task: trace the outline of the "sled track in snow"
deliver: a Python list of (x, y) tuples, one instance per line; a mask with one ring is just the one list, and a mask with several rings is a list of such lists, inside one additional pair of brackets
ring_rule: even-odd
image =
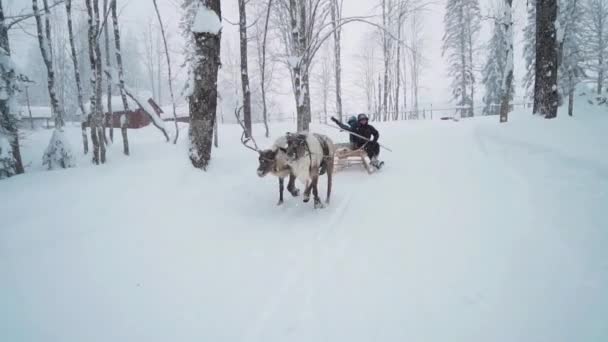
[[(242, 341), (264, 341), (263, 334), (269, 329), (276, 329), (285, 327), (270, 327), (270, 323), (277, 321), (277, 316), (288, 313), (297, 307), (298, 317), (292, 317), (298, 324), (306, 319), (306, 314), (312, 311), (312, 305), (313, 299), (330, 273), (344, 256), (350, 240), (344, 233), (346, 229), (339, 223), (347, 214), (354, 193), (351, 189), (345, 196), (334, 201), (323, 209), (314, 210), (310, 204), (306, 203), (307, 210), (313, 210), (315, 215), (323, 216), (330, 214), (328, 222), (316, 227), (310, 226), (314, 231), (308, 240), (299, 248), (291, 254), (296, 256), (294, 260), (289, 263), (277, 283), (275, 294), (267, 301), (259, 312), (259, 317), (253, 318), (254, 322), (243, 336)], [(281, 220), (289, 221), (293, 215), (288, 213), (297, 207), (285, 208), (280, 216)], [(294, 199), (301, 200), (301, 196)], [(297, 328), (293, 326), (289, 330)]]

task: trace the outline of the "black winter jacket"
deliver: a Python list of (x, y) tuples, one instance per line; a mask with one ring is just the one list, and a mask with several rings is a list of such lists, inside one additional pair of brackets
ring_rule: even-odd
[[(379, 133), (373, 126), (369, 124), (365, 125), (358, 124), (353, 127), (342, 123), (332, 118), (333, 121), (341, 128), (348, 131), (353, 132), (366, 138), (374, 142), (377, 142), (379, 138)], [(358, 137), (352, 134), (350, 137), (351, 142), (357, 146), (363, 146), (367, 141)]]

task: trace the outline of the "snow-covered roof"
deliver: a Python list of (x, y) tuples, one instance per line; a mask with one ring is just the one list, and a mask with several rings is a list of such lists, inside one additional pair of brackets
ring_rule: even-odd
[[(176, 107), (176, 113), (178, 118), (184, 117), (188, 117), (189, 115), (189, 108), (188, 104), (181, 104)], [(161, 108), (163, 112), (161, 115), (162, 119), (168, 118), (172, 118), (173, 116), (173, 112), (172, 105), (168, 104), (170, 105), (165, 105), (161, 107)]]
[[(121, 96), (111, 96), (112, 104), (112, 111), (123, 111), (125, 110)], [(135, 102), (127, 96), (127, 103), (130, 110), (135, 110), (139, 108), (136, 102)], [(107, 108), (107, 96), (103, 95), (101, 100), (102, 107), (106, 112)], [(90, 101), (85, 102), (85, 110), (90, 113)]]
[[(51, 107), (47, 106), (30, 106), (32, 117), (36, 117), (51, 118), (52, 116), (52, 112)], [(29, 117), (29, 111), (27, 106), (21, 106), (20, 110), (23, 117)]]

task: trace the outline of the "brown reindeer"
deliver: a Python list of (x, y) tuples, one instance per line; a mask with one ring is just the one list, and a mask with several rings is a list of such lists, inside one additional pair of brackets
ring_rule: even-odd
[(311, 190), (314, 196), (314, 205), (315, 209), (324, 207), (318, 195), (318, 179), (321, 174), (328, 173), (326, 205), (330, 203), (333, 177), (335, 146), (329, 137), (320, 134), (312, 133), (303, 133), (291, 134), (287, 133), (287, 147), (286, 151), (287, 159), (287, 163), (296, 177), (306, 184), (304, 195), (304, 202), (309, 202)]
[[(287, 162), (286, 148), (287, 142), (285, 137), (278, 138), (270, 149), (260, 150), (257, 145), (251, 134), (246, 134), (247, 130), (241, 120), (239, 114), (242, 108), (235, 110), (236, 117), (243, 130), (241, 141), (245, 147), (254, 151), (258, 152), (259, 156), (258, 158), (259, 164), (257, 169), (257, 173), (260, 178), (264, 177), (270, 173), (277, 177), (279, 181), (279, 200), (277, 205), (283, 204), (284, 200), (283, 194), (284, 192), (284, 181), (286, 177), (289, 177), (287, 189), (293, 197), (299, 196), (299, 190), (295, 185), (296, 178)], [(251, 142), (253, 146), (248, 145)]]

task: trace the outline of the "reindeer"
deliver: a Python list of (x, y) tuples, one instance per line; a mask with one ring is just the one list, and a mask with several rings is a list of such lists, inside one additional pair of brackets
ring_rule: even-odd
[[(287, 139), (283, 137), (278, 138), (270, 149), (260, 150), (250, 133), (248, 138), (247, 129), (240, 119), (240, 112), (242, 107), (235, 110), (237, 121), (243, 129), (241, 137), (241, 142), (245, 147), (259, 153), (259, 165), (256, 172), (261, 179), (270, 173), (279, 178), (279, 200), (277, 205), (282, 205), (284, 201), (283, 195), (284, 191), (284, 181), (286, 177), (289, 177), (287, 189), (293, 197), (299, 196), (299, 190), (295, 185), (296, 178), (292, 171), (291, 167), (287, 163), (287, 157), (286, 153)], [(248, 146), (250, 141), (254, 146)]]
[(288, 133), (286, 137), (287, 139), (287, 148), (285, 152), (287, 156), (287, 163), (297, 178), (306, 184), (303, 200), (306, 204), (310, 199), (311, 189), (314, 196), (314, 205), (315, 209), (324, 207), (318, 195), (318, 176), (327, 173), (327, 191), (326, 204), (330, 204), (333, 176), (335, 147), (332, 141), (329, 137), (323, 135), (312, 133)]

